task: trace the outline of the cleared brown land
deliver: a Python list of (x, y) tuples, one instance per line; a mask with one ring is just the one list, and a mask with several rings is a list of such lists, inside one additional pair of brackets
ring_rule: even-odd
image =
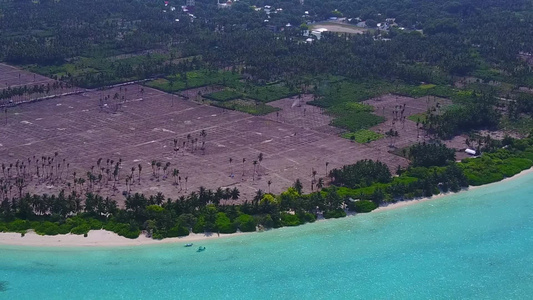
[(49, 83), (53, 83), (54, 80), (41, 75), (22, 70), (15, 67), (0, 63), (0, 90), (5, 89), (9, 87), (15, 87), (27, 85), (30, 86), (44, 84)]
[[(122, 160), (120, 180), (116, 192), (111, 189), (112, 184), (94, 189), (104, 195), (112, 195), (119, 200), (124, 199), (121, 193), (126, 190), (124, 179), (138, 163), (142, 165), (141, 184), (133, 184), (131, 193), (140, 192), (152, 195), (160, 192), (172, 198), (185, 194), (185, 177), (188, 177), (188, 192), (202, 186), (212, 189), (237, 186), (241, 192), (241, 199), (251, 199), (258, 189), (268, 191), (268, 180), (272, 181), (271, 192), (278, 193), (291, 186), (298, 177), (303, 181), (305, 191), (311, 191), (312, 169), (318, 170), (318, 177), (325, 177), (325, 163), (329, 162), (328, 170), (366, 158), (383, 160), (392, 167), (408, 164), (406, 160), (388, 153), (386, 147), (353, 143), (337, 136), (338, 129), (329, 126), (329, 117), (323, 115), (319, 109), (305, 104), (292, 106), (297, 98), (279, 100), (269, 104), (283, 108), (279, 116), (274, 113), (260, 118), (243, 113), (202, 105), (146, 87), (131, 85), (126, 87), (103, 91), (94, 91), (17, 106), (8, 110), (7, 123), (0, 126), (0, 162), (7, 164), (33, 157), (52, 156), (58, 151), (58, 160), (66, 159), (70, 169), (63, 171), (64, 182), (54, 182), (32, 179), (25, 191), (41, 193), (55, 193), (72, 181), (74, 171), (82, 178), (100, 157), (104, 166), (107, 159)], [(152, 178), (151, 160), (171, 163), (169, 173), (175, 168), (180, 170), (182, 187), (174, 186), (172, 175), (158, 181)], [(193, 139), (203, 140), (199, 133), (203, 130), (207, 133), (205, 150), (193, 150), (191, 144), (187, 143), (187, 134)], [(260, 153), (264, 153), (264, 159), (257, 167), (257, 174), (253, 180), (253, 163)], [(111, 98), (101, 108), (99, 99), (107, 95)], [(174, 152), (173, 139), (178, 139), (179, 152)], [(94, 174), (100, 174), (95, 166)], [(118, 99), (113, 100), (116, 92)], [(183, 141), (187, 144), (184, 150)]]

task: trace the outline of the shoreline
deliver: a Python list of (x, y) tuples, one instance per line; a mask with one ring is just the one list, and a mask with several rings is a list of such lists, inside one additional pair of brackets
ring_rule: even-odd
[(137, 239), (131, 239), (120, 236), (113, 232), (102, 229), (98, 230), (90, 230), (87, 237), (81, 235), (69, 234), (57, 235), (53, 236), (39, 235), (32, 231), (28, 231), (23, 238), (20, 233), (12, 232), (4, 233), (0, 233), (0, 246), (17, 246), (40, 247), (113, 247), (134, 246), (159, 244), (180, 243), (188, 243), (213, 239), (217, 239), (248, 234), (244, 232), (238, 232), (231, 234), (223, 234), (217, 235), (216, 233), (202, 234), (191, 233), (187, 236), (172, 238), (167, 238), (160, 240), (149, 238), (142, 234)]
[[(41, 236), (32, 231), (27, 232), (23, 238), (20, 233), (6, 232), (0, 232), (0, 246), (17, 246), (40, 247), (109, 247), (132, 246), (193, 242), (209, 240), (255, 233), (260, 231), (250, 232), (239, 232), (231, 234), (219, 234), (214, 233), (202, 234), (190, 233), (188, 236), (176, 238), (166, 238), (162, 240), (155, 240), (142, 235), (135, 239), (129, 239), (112, 232), (101, 229), (89, 231), (88, 236), (70, 234), (51, 236)], [(528, 174), (533, 173), (533, 167), (519, 173), (511, 177), (505, 178), (503, 180), (480, 186), (471, 186), (456, 193), (449, 192), (427, 197), (396, 202), (383, 205), (372, 211), (372, 213), (395, 209), (420, 203), (440, 199), (450, 195), (462, 193), (463, 192), (501, 183), (521, 177)], [(352, 217), (357, 215), (357, 213), (349, 214), (345, 217)], [(325, 221), (326, 219), (319, 218), (317, 222)]]
[(522, 171), (514, 176), (505, 178), (499, 181), (483, 185), (477, 186), (469, 186), (455, 193), (451, 192), (443, 193), (429, 197), (416, 198), (403, 201), (399, 201), (394, 203), (388, 203), (380, 206), (370, 213), (389, 210), (412, 205), (419, 203), (436, 200), (444, 197), (461, 193), (486, 187), (493, 185), (502, 183), (522, 177), (531, 173), (533, 173), (533, 167)]

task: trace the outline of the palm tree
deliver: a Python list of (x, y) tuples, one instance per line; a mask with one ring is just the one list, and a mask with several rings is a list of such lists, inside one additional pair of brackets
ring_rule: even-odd
[(168, 173), (167, 171), (171, 164), (170, 162), (167, 162), (164, 167), (164, 178), (168, 177)]
[(203, 140), (202, 145), (202, 150), (204, 150), (205, 141), (207, 134), (205, 130), (203, 129), (200, 134), (200, 136), (201, 136)]
[(176, 139), (174, 139), (174, 147), (173, 149), (176, 156), (179, 150), (179, 148), (177, 146), (178, 140)]
[(258, 158), (259, 164), (259, 168), (264, 157), (262, 151), (261, 153), (259, 153)]
[(253, 176), (253, 182), (255, 179), (256, 167), (258, 163), (257, 159), (256, 161), (255, 159), (253, 162), (254, 169)]
[(141, 179), (140, 181), (142, 168), (141, 164), (138, 164), (138, 183), (140, 186)]
[(244, 176), (244, 175), (245, 169), (244, 171), (245, 166), (246, 158), (243, 158), (242, 162), (243, 162), (242, 176)]
[(161, 162), (157, 162), (156, 164), (157, 170), (157, 181), (159, 181), (159, 175), (162, 163)]
[(130, 188), (130, 177), (128, 176), (126, 176), (125, 181), (127, 189), (128, 194), (129, 194)]
[(268, 185), (268, 191), (269, 195), (271, 192), (270, 191), (270, 187), (272, 183), (271, 179), (270, 181), (269, 179), (267, 183)]
[(328, 170), (329, 162), (327, 162), (325, 163), (326, 171), (326, 177), (328, 174)]
[(238, 191), (237, 187), (234, 187), (231, 192), (231, 199), (233, 200), (237, 200), (239, 198), (240, 194), (239, 189)]
[(229, 160), (230, 168), (231, 175), (233, 175), (233, 171), (232, 164), (233, 160), (230, 156)]
[(300, 194), (301, 194), (303, 186), (300, 180), (301, 179), (297, 179), (295, 182), (293, 187), (295, 188), (299, 195)]
[(153, 174), (154, 178), (155, 176), (155, 171), (156, 161), (154, 160), (152, 160), (151, 163)]
[(174, 178), (174, 183), (176, 186), (177, 184), (178, 186), (177, 179), (179, 175), (179, 171), (178, 169), (174, 169), (172, 175)]
[(131, 173), (130, 175), (132, 182), (131, 182), (133, 185), (134, 181), (134, 177), (135, 167), (132, 167), (131, 169)]

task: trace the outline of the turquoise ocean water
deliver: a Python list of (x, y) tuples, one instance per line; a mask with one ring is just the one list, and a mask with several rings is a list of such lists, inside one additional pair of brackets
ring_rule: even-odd
[(269, 299), (533, 299), (533, 173), (502, 183), (402, 208), (302, 226), (196, 243), (207, 247), (206, 252), (196, 253), (196, 248), (184, 248), (183, 243), (120, 248), (48, 248), (0, 246), (0, 281), (4, 282), (5, 291), (0, 291), (0, 299)]

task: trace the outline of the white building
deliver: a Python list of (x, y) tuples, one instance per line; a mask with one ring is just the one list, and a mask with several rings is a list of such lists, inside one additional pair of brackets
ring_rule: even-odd
[(316, 29), (311, 31), (311, 35), (314, 35), (317, 39), (318, 40), (322, 39), (321, 38), (322, 33), (328, 31), (326, 28), (318, 28)]

